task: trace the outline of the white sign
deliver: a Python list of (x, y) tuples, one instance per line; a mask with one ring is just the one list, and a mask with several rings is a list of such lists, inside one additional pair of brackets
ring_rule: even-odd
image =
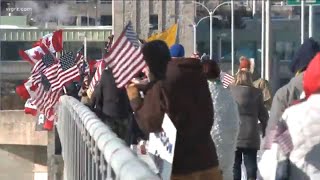
[(174, 155), (176, 141), (176, 137), (177, 131), (174, 125), (171, 120), (168, 116), (169, 115), (165, 114), (162, 126), (163, 131), (159, 133), (150, 133), (149, 138), (148, 148), (148, 152), (153, 155), (154, 159), (155, 162), (159, 170), (160, 176), (161, 174), (162, 179), (169, 179), (171, 178), (172, 166)]
[(38, 125), (44, 124), (45, 118), (44, 114), (40, 114), (38, 120)]

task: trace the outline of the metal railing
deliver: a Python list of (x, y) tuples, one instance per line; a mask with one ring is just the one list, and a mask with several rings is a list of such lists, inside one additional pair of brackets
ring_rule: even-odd
[(69, 180), (114, 180), (156, 180), (160, 178), (152, 172), (147, 165), (138, 159), (136, 155), (132, 152), (130, 148), (126, 146), (125, 142), (118, 138), (116, 134), (108, 127), (87, 107), (77, 100), (69, 96), (62, 96), (59, 103), (57, 128), (62, 147), (62, 155), (64, 162), (64, 179)]

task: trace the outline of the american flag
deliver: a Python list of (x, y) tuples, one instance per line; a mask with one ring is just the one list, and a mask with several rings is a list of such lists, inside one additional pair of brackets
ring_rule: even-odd
[(104, 60), (105, 60), (107, 66), (112, 69), (113, 75), (118, 88), (122, 88), (138, 73), (146, 66), (139, 44), (140, 44), (136, 34), (133, 29), (130, 21), (124, 30), (116, 41), (111, 48), (109, 52), (106, 56)]
[(82, 46), (77, 52), (75, 60), (76, 63), (78, 68), (79, 68), (80, 72), (81, 72), (85, 74), (87, 73), (88, 75), (89, 71), (89, 67), (87, 63), (84, 58), (84, 46)]
[(90, 83), (88, 91), (89, 90), (91, 92), (93, 92), (95, 87), (100, 80), (102, 73), (106, 66), (104, 65), (106, 65), (105, 61), (101, 60), (97, 62), (96, 66), (96, 68), (97, 66), (96, 71)]
[(85, 60), (84, 55), (84, 46), (82, 46), (77, 52), (76, 56), (75, 61), (79, 70), (80, 74), (83, 79), (82, 83), (81, 81), (81, 86), (87, 87), (88, 85), (88, 78), (85, 77), (88, 75), (90, 75), (90, 68), (87, 61)]
[(32, 69), (31, 74), (31, 78), (34, 84), (37, 84), (41, 82), (41, 73), (43, 73), (45, 69), (50, 67), (56, 63), (56, 61), (52, 54), (49, 53), (49, 54), (44, 55), (41, 61), (38, 61)]
[(282, 121), (277, 122), (276, 128), (273, 129), (268, 132), (266, 138), (265, 136), (264, 149), (270, 149), (272, 144), (273, 143), (278, 143), (283, 153), (286, 154), (292, 151), (293, 147), (293, 144), (290, 133), (287, 126), (286, 122), (284, 120), (280, 120)]
[(235, 78), (231, 75), (225, 72), (221, 72), (220, 74), (220, 78), (222, 82), (224, 88), (228, 88), (228, 87), (232, 82), (233, 84), (234, 79)]
[(80, 77), (79, 69), (78, 68), (75, 62), (75, 57), (73, 53), (71, 52), (67, 52), (60, 58), (60, 62), (46, 69), (44, 74), (46, 75), (51, 85), (52, 91), (56, 91), (62, 89), (63, 86), (67, 83), (71, 81)]
[(51, 85), (47, 77), (44, 76), (46, 75), (42, 75), (42, 79), (40, 84), (36, 91), (36, 97), (33, 99), (31, 104), (36, 105), (37, 108), (40, 113), (44, 113), (47, 118), (49, 118), (51, 113), (52, 109), (58, 101), (60, 97), (61, 93), (61, 89), (57, 91), (52, 91)]

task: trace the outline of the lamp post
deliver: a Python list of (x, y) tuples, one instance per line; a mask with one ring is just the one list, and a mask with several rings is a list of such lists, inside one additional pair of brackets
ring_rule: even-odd
[[(202, 17), (196, 24), (195, 21), (192, 25), (193, 29), (194, 47), (194, 53), (198, 52), (197, 51), (197, 47), (196, 40), (197, 42), (196, 33), (197, 28), (200, 23), (201, 22), (206, 19), (210, 17), (211, 16), (204, 16), (206, 17)], [(212, 16), (212, 18), (216, 18), (220, 19), (220, 16)]]
[(197, 41), (196, 34), (196, 30), (197, 26), (194, 22), (192, 25), (193, 29), (193, 44), (194, 42), (193, 47), (193, 52), (196, 53), (197, 52), (197, 48), (196, 39)]
[(305, 2), (304, 1), (306, 0), (301, 0), (301, 44), (305, 43), (304, 42), (304, 24), (305, 10), (304, 12), (305, 8)]
[(313, 37), (313, 6), (311, 5), (309, 5), (309, 38)]
[[(234, 25), (233, 27), (234, 21), (234, 16), (233, 9), (234, 3), (233, 5), (233, 0), (229, 1), (227, 1), (220, 4), (216, 6), (213, 10), (209, 10), (205, 5), (199, 2), (193, 1), (192, 1), (193, 3), (201, 6), (206, 9), (209, 14), (210, 20), (210, 59), (214, 58), (213, 57), (213, 26), (212, 28), (213, 22), (213, 15), (218, 8), (222, 6), (227, 4), (231, 4), (231, 19), (232, 23), (231, 28), (231, 39), (232, 47), (231, 51), (232, 55), (232, 66), (233, 68), (234, 60), (234, 55), (233, 57), (234, 51), (234, 35), (233, 37), (234, 31)], [(232, 72), (233, 74), (233, 69)]]
[[(197, 23), (194, 22), (191, 24), (193, 28), (193, 46), (194, 44), (193, 49), (194, 53), (198, 52), (197, 51), (197, 46), (196, 42), (197, 42), (196, 32), (197, 28), (200, 23), (201, 22), (206, 19), (210, 17), (210, 16), (204, 16), (206, 17), (202, 17)], [(221, 17), (219, 16), (212, 16), (214, 18), (221, 19)]]

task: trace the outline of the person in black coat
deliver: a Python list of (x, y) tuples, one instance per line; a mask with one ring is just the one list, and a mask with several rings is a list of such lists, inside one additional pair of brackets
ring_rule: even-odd
[(91, 100), (91, 108), (102, 121), (106, 124), (121, 138), (125, 140), (127, 137), (128, 130), (128, 126), (129, 122), (128, 121), (129, 117), (132, 112), (126, 92), (126, 90), (117, 88), (114, 77), (113, 78), (112, 69), (106, 68), (102, 73), (100, 81), (94, 90)]

